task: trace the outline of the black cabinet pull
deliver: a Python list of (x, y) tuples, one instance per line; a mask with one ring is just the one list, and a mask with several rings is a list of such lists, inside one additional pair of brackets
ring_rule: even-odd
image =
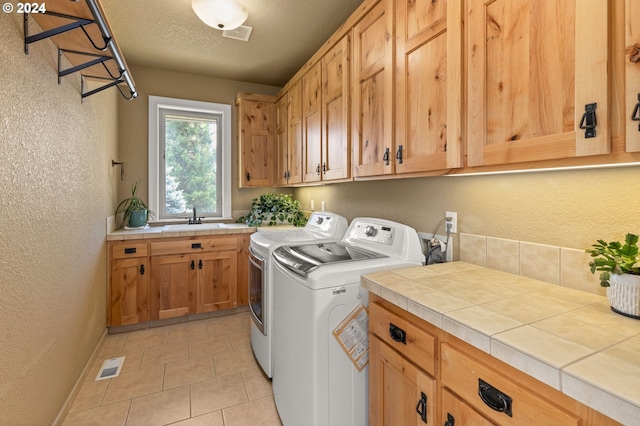
[(203, 268), (203, 264), (202, 259), (200, 259), (198, 264), (198, 268), (201, 269)]
[(499, 412), (503, 412), (512, 418), (512, 398), (502, 392), (488, 383), (481, 379), (479, 379), (479, 387), (478, 392), (480, 397), (485, 404), (492, 409)]
[(191, 248), (194, 249), (200, 249), (201, 247), (201, 243), (192, 243)]
[(454, 426), (455, 424), (455, 418), (449, 413), (447, 413), (447, 420), (444, 425), (445, 426)]
[(320, 174), (320, 164), (318, 164), (316, 168), (316, 173), (319, 174)]
[[(640, 121), (640, 116), (639, 111), (640, 113), (640, 92), (638, 95), (638, 101), (636, 104), (632, 113), (631, 120), (636, 121)], [(640, 132), (640, 123), (638, 129)]]
[(406, 332), (392, 323), (389, 323), (389, 332), (390, 336), (394, 341), (405, 344), (406, 346)]
[(144, 264), (141, 264), (140, 267), (140, 274), (143, 275), (144, 275), (145, 271)]
[(248, 171), (246, 174), (246, 179), (248, 183), (251, 179), (250, 173)]
[(424, 423), (427, 423), (427, 397), (425, 393), (421, 391), (421, 398), (418, 402), (416, 408), (416, 412), (420, 415), (421, 419)]
[(190, 266), (191, 270), (194, 270), (195, 268), (195, 261), (193, 260), (191, 260), (191, 262)]
[(124, 254), (135, 254), (137, 250), (135, 247), (131, 247), (133, 248), (125, 248), (124, 250)]
[(402, 164), (403, 162), (403, 146), (401, 145), (400, 144), (396, 153), (396, 159), (397, 159), (399, 164)]
[(585, 130), (585, 138), (592, 138), (596, 136), (596, 130), (597, 122), (596, 113), (597, 103), (585, 104), (585, 111), (580, 122), (579, 128)]
[(327, 168), (326, 163), (323, 163), (322, 170), (323, 174), (326, 174)]
[(385, 163), (385, 165), (389, 165), (389, 150), (390, 152), (389, 148), (386, 148), (383, 156), (383, 160)]

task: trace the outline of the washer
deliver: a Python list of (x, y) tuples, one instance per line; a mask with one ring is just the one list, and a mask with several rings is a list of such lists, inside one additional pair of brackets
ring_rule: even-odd
[(273, 308), (272, 297), (273, 293), (272, 282), (272, 251), (283, 244), (302, 242), (337, 241), (343, 237), (348, 227), (346, 218), (331, 212), (313, 212), (304, 228), (281, 230), (275, 230), (271, 228), (259, 228), (258, 232), (252, 234), (250, 238), (249, 269), (249, 303), (252, 320), (250, 331), (252, 349), (255, 356), (264, 372), (268, 377), (272, 377), (272, 346)]
[(421, 265), (423, 258), (421, 244), (417, 232), (408, 226), (382, 219), (356, 218), (351, 224), (342, 241), (307, 244), (285, 245), (273, 250), (274, 266), (273, 388), (275, 401), (281, 420), (285, 426), (308, 425), (329, 426), (368, 425), (368, 367), (359, 371), (333, 335), (333, 330), (359, 305), (368, 306), (368, 292), (360, 286), (360, 275), (376, 271)]

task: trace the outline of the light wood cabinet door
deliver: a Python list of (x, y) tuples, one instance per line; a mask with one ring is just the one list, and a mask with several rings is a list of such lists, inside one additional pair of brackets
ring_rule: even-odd
[(322, 122), (322, 181), (345, 179), (350, 177), (351, 154), (349, 108), (350, 79), (349, 64), (350, 37), (346, 34), (322, 59), (322, 112), (321, 116)]
[(394, 425), (414, 425), (435, 424), (437, 403), (436, 398), (436, 380), (388, 346), (375, 336), (370, 337), (370, 357), (369, 372), (370, 376), (369, 393), (369, 420), (371, 426)]
[(393, 2), (389, 0), (382, 0), (374, 7), (354, 26), (352, 34), (353, 50), (352, 97), (352, 123), (353, 169), (354, 177), (371, 176), (391, 174), (394, 172), (393, 161), (393, 89)]
[(177, 254), (173, 255), (152, 256), (152, 276), (150, 306), (150, 320), (156, 320), (182, 316), (196, 313), (196, 290), (197, 276), (196, 255)]
[(252, 95), (258, 99), (239, 98), (238, 102), (239, 114), (239, 138), (240, 146), (239, 153), (240, 169), (239, 188), (254, 187), (266, 187), (274, 185), (275, 159), (275, 98), (261, 95)]
[(319, 61), (302, 76), (302, 108), (303, 130), (303, 182), (315, 182), (321, 180), (321, 157), (322, 151), (321, 147), (322, 133), (321, 106), (321, 64)]
[(441, 393), (441, 418), (439, 424), (446, 426), (464, 425), (485, 426), (493, 426), (495, 424), (483, 417), (463, 401), (446, 389), (443, 389)]
[(288, 137), (288, 101), (289, 103), (288, 93), (284, 93), (277, 101), (275, 106), (276, 110), (276, 185), (280, 186), (288, 184), (289, 164), (289, 151), (288, 146), (289, 142)]
[(197, 264), (197, 299), (196, 312), (199, 313), (235, 308), (237, 304), (237, 251), (226, 251), (224, 252), (205, 253), (198, 256), (196, 260)]
[(112, 259), (111, 268), (111, 279), (109, 295), (109, 317), (108, 326), (118, 326), (138, 323), (149, 319), (149, 307), (148, 303), (149, 285), (149, 266), (147, 257), (133, 257), (129, 258)]
[(462, 97), (462, 2), (441, 0), (428, 1), (398, 0), (396, 4), (396, 76), (395, 133), (395, 173), (400, 174), (462, 167), (462, 138), (461, 133)]
[[(468, 29), (466, 45), (467, 59), (467, 144), (468, 166), (494, 165), (604, 154), (610, 153), (608, 81), (608, 2), (599, 0), (469, 0), (466, 17)], [(582, 120), (587, 105), (594, 105), (597, 124), (592, 137), (586, 137), (584, 128), (594, 120)]]
[(299, 81), (291, 87), (288, 93), (288, 168), (289, 172), (288, 177), (288, 184), (296, 184), (302, 182), (302, 160), (303, 138), (302, 100), (302, 83)]
[(640, 152), (640, 3), (635, 0), (625, 0), (625, 63), (626, 85), (626, 98), (625, 102), (626, 110), (625, 116), (626, 130), (626, 152)]

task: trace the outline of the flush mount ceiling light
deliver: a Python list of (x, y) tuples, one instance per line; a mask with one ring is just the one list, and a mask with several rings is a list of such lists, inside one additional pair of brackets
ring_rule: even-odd
[(192, 0), (192, 8), (196, 15), (207, 25), (220, 30), (230, 30), (238, 27), (248, 18), (248, 11), (243, 5), (234, 0)]

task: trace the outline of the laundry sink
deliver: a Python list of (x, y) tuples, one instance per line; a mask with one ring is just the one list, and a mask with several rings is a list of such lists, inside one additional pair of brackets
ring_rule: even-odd
[(165, 225), (163, 228), (163, 232), (172, 232), (195, 231), (210, 230), (215, 229), (219, 229), (226, 228), (226, 225), (223, 223), (203, 223), (201, 224), (187, 224)]

